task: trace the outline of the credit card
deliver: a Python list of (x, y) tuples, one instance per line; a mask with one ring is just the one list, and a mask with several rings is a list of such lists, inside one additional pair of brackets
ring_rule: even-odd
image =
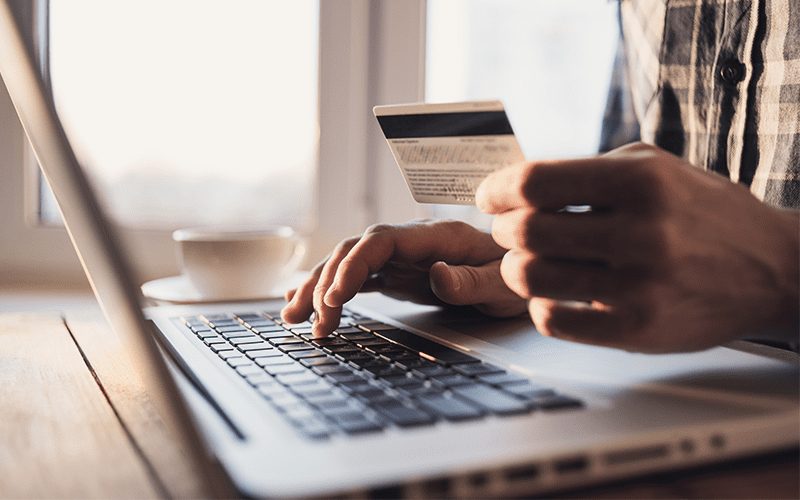
[(469, 102), (434, 104), (413, 104), (377, 106), (373, 109), (375, 115), (413, 197), (419, 203), (474, 205), (476, 191), (483, 179), (491, 173), (508, 165), (524, 161), (524, 157), (502, 104), (498, 101), (473, 101)]

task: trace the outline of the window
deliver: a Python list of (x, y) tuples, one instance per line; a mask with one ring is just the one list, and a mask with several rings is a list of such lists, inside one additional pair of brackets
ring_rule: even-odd
[[(526, 2), (513, 0), (428, 0), (426, 90), (426, 101), (433, 102), (496, 99), (502, 100), (526, 158), (574, 157), (594, 154), (598, 149), (601, 125), (618, 35), (616, 2), (596, 0), (539, 0)], [(432, 207), (436, 215), (464, 218), (478, 225), (486, 226), (490, 220), (473, 210), (457, 207)]]
[[(92, 175), (103, 188), (110, 207), (123, 225), (145, 280), (177, 272), (170, 232), (178, 226), (248, 220), (292, 224), (308, 234), (312, 250), (307, 265), (323, 257), (336, 242), (378, 221), (399, 222), (420, 216), (457, 217), (485, 226), (489, 220), (461, 207), (423, 206), (413, 202), (370, 110), (375, 105), (407, 102), (502, 99), (527, 158), (585, 155), (595, 151), (617, 32), (614, 3), (602, 0), (408, 0), (393, 2), (374, 0), (306, 0), (265, 2), (260, 0), (156, 1), (49, 0), (51, 73), (59, 110)], [(5, 218), (0, 227), (16, 243), (0, 247), (0, 261), (5, 269), (65, 269), (63, 254), (72, 253), (62, 229), (51, 245), (54, 228), (32, 227)], [(15, 196), (0, 196), (0, 209), (18, 203), (24, 180), (15, 174), (5, 188)], [(25, 142), (20, 128), (0, 129), (0, 143)], [(0, 167), (22, 171), (23, 154), (16, 154)], [(0, 118), (9, 121), (14, 112), (0, 95)], [(47, 0), (20, 3), (22, 9), (48, 5)]]
[(49, 0), (50, 79), (59, 114), (88, 171), (100, 186), (116, 219), (127, 227), (163, 228), (169, 230), (192, 225), (244, 223), (279, 223), (302, 228), (310, 222), (312, 192), (316, 168), (318, 124), (317, 118), (319, 13), (318, 0), (213, 2), (142, 0), (111, 2), (103, 0)]
[[(388, 150), (384, 150), (371, 110), (377, 104), (422, 100), (424, 41), (424, 0), (396, 2), (353, 0), (319, 0), (319, 12), (303, 21), (316, 20), (319, 57), (312, 67), (318, 71), (317, 92), (311, 102), (319, 108), (318, 154), (312, 155), (316, 166), (309, 195), (307, 225), (299, 228), (308, 235), (310, 243), (309, 264), (321, 259), (337, 241), (363, 230), (368, 224), (383, 220), (398, 222), (420, 215), (421, 211), (408, 196)], [(35, 162), (26, 162), (22, 152), (26, 141), (5, 93), (0, 93), (0, 118), (11, 125), (0, 129), (0, 144), (19, 144), (18, 149), (11, 147), (0, 167), (12, 172), (3, 188), (10, 194), (0, 197), (0, 205), (10, 217), (0, 220), (0, 228), (8, 237), (0, 249), (4, 280), (16, 277), (51, 283), (55, 280), (66, 282), (85, 281), (63, 228), (49, 227), (40, 220), (41, 204), (37, 200), (38, 178)], [(178, 271), (167, 217), (145, 223), (124, 223), (123, 234), (143, 280), (172, 275)], [(44, 40), (35, 33), (37, 27), (47, 34), (48, 0), (18, 3), (23, 18), (41, 21), (30, 23), (26, 31), (35, 42)], [(192, 24), (194, 7), (242, 6), (242, 2), (208, 1), (182, 4), (187, 8), (182, 23)], [(159, 17), (161, 4), (130, 1), (142, 10), (153, 9), (152, 16)], [(98, 164), (86, 144), (81, 144), (81, 157), (89, 166)], [(105, 197), (119, 218), (124, 212), (112, 195)], [(282, 40), (280, 49), (293, 53), (297, 47)], [(53, 0), (56, 9), (76, 4), (62, 0)], [(292, 81), (293, 75), (276, 75), (284, 81)], [(63, 119), (67, 102), (59, 101)], [(138, 38), (146, 42), (149, 33), (139, 33)], [(165, 209), (155, 214), (159, 216), (170, 210)], [(21, 206), (28, 207), (23, 216)], [(258, 53), (252, 59), (258, 63)]]

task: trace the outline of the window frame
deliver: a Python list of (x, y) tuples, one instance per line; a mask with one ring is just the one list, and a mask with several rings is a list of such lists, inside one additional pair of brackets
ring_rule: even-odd
[[(320, 135), (313, 213), (315, 219), (308, 237), (310, 251), (305, 268), (319, 260), (341, 239), (361, 232), (369, 225), (378, 222), (401, 222), (423, 215), (424, 211), (410, 197), (372, 114), (373, 105), (424, 101), (425, 35), (426, 0), (383, 2), (379, 0), (320, 0), (319, 97), (319, 117)], [(73, 287), (85, 286), (87, 282), (65, 228), (41, 223), (39, 216), (40, 175), (38, 167), (4, 87), (0, 85), (0, 119), (5, 125), (0, 131), (0, 171), (4, 180), (0, 200), (0, 230), (4, 236), (0, 251), (3, 284)], [(121, 233), (136, 263), (142, 281), (179, 273), (171, 232), (123, 228)], [(18, 2), (18, 14), (22, 17), (34, 48), (46, 68), (47, 0), (35, 0), (30, 2)]]

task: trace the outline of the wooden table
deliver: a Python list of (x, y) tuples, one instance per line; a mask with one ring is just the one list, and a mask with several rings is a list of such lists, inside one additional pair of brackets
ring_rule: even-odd
[[(0, 313), (0, 498), (142, 498), (165, 497), (194, 498), (201, 495), (200, 486), (174, 448), (164, 427), (143, 389), (142, 383), (122, 347), (95, 306), (59, 312)], [(561, 494), (558, 498), (800, 498), (800, 463), (796, 451), (694, 470), (648, 477), (632, 481)]]

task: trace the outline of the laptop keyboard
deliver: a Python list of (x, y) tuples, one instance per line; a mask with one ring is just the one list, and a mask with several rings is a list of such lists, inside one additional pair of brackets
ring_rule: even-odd
[(404, 428), (434, 424), (438, 421), (461, 422), (493, 416), (506, 416), (532, 412), (581, 408), (582, 402), (534, 382), (527, 378), (409, 332), (345, 310), (338, 329), (328, 338), (313, 339), (310, 323), (288, 324), (281, 321), (277, 312), (252, 312), (237, 314), (216, 314), (179, 318), (207, 346), (229, 365), (270, 403), (303, 435), (312, 439), (324, 439), (337, 434), (358, 434), (380, 432), (391, 427)]

